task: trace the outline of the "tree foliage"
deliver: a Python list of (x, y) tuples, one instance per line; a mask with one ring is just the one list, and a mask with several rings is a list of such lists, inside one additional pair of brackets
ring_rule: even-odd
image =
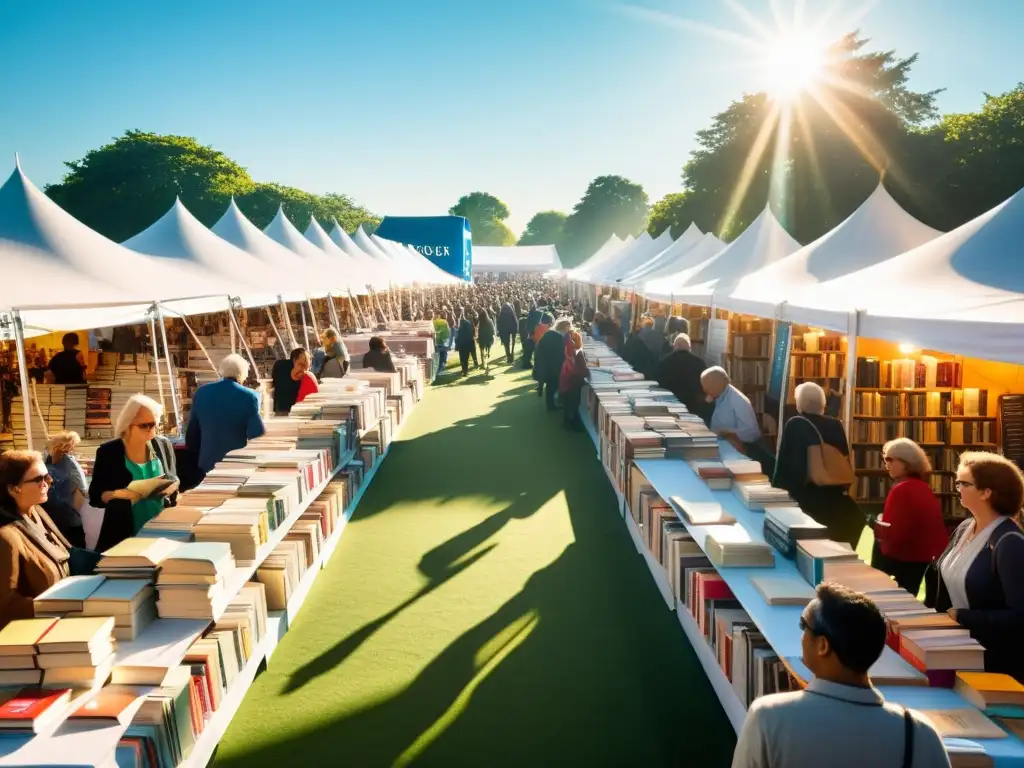
[(314, 195), (291, 187), (255, 182), (244, 168), (218, 150), (201, 144), (194, 138), (130, 130), (107, 145), (88, 151), (82, 159), (66, 163), (68, 171), (61, 183), (46, 186), (46, 193), (71, 214), (105, 236), (120, 242), (147, 228), (168, 211), (176, 197), (204, 224), (210, 226), (218, 220), (234, 195), (242, 211), (260, 228), (270, 221), (281, 202), (294, 223), (304, 229), (312, 212), (325, 224), (334, 216), (350, 231), (363, 222), (376, 226), (379, 219), (341, 194)]
[(551, 210), (537, 213), (531, 218), (518, 242), (519, 245), (560, 245), (567, 216), (564, 212)]
[(638, 234), (646, 226), (648, 211), (648, 196), (641, 185), (617, 175), (608, 175), (595, 178), (565, 221), (562, 244), (559, 251), (563, 265), (567, 267), (575, 266), (591, 256), (613, 233), (621, 237)]
[(669, 193), (650, 208), (647, 229), (651, 236), (655, 238), (661, 235), (666, 229), (670, 229), (673, 237), (678, 237), (691, 224), (692, 218), (688, 218), (690, 191)]
[(474, 244), (492, 246), (515, 245), (515, 236), (504, 222), (511, 215), (507, 205), (495, 196), (485, 192), (473, 192), (461, 197), (457, 203), (448, 210), (451, 215), (464, 217), (469, 220)]

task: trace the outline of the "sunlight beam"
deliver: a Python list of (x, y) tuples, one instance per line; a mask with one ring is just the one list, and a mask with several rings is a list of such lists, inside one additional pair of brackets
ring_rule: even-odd
[(625, 3), (614, 3), (612, 7), (628, 15), (667, 27), (671, 27), (688, 31), (693, 31), (712, 39), (736, 45), (744, 49), (757, 53), (763, 53), (765, 47), (758, 41), (743, 35), (666, 12)]
[(761, 126), (749, 153), (735, 185), (722, 221), (721, 232), (727, 232), (732, 225), (734, 218), (746, 196), (750, 185), (758, 166), (766, 151), (774, 128), (779, 118), (781, 108), (778, 103), (773, 103), (769, 114)]
[(843, 132), (860, 153), (880, 174), (886, 170), (889, 162), (888, 154), (880, 143), (867, 128), (858, 125), (857, 118), (847, 106), (824, 90), (812, 94), (833, 121)]

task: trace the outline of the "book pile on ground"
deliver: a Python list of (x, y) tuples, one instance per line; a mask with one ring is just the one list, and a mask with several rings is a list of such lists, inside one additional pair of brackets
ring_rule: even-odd
[(115, 621), (114, 617), (75, 617), (59, 619), (36, 643), (37, 654), (36, 663), (43, 672), (42, 684), (47, 687), (92, 688), (102, 684), (109, 678), (113, 663), (114, 640), (113, 635)]
[(723, 510), (718, 502), (691, 502), (674, 495), (670, 501), (686, 521), (692, 525), (731, 525), (736, 522), (735, 518)]
[(69, 688), (24, 688), (0, 691), (0, 733), (23, 732), (34, 734), (41, 733), (60, 720), (70, 704), (72, 692)]
[(763, 542), (754, 541), (743, 527), (734, 525), (718, 525), (706, 527), (705, 550), (712, 563), (721, 567), (774, 567), (774, 554), (771, 546)]
[(120, 542), (105, 552), (96, 567), (96, 572), (109, 578), (146, 579), (153, 582), (157, 570), (164, 559), (169, 556), (181, 546), (181, 542), (163, 538), (131, 537)]
[(10, 621), (0, 632), (0, 688), (5, 688), (38, 685), (42, 682), (42, 672), (36, 661), (37, 643), (57, 623), (57, 618), (35, 618)]
[(225, 591), (225, 579), (236, 567), (230, 544), (220, 542), (194, 542), (181, 545), (174, 553), (163, 561), (156, 584), (159, 595), (156, 605), (160, 618), (218, 619), (227, 606), (229, 597)]
[(699, 478), (712, 490), (727, 490), (732, 486), (733, 474), (721, 461), (691, 461), (690, 465)]
[(856, 551), (845, 542), (838, 542), (828, 539), (810, 539), (798, 541), (796, 551), (796, 562), (798, 570), (811, 586), (816, 586), (823, 581), (833, 581), (832, 573), (835, 568), (844, 563), (855, 563), (859, 561)]
[(763, 528), (765, 540), (788, 559), (796, 558), (797, 541), (823, 538), (827, 536), (827, 527), (817, 522), (797, 507), (766, 507)]
[(973, 705), (984, 711), (987, 715), (1005, 718), (1024, 719), (1024, 686), (1007, 674), (969, 671), (959, 671), (956, 675), (954, 690)]
[(904, 631), (900, 637), (900, 656), (915, 668), (926, 675), (931, 685), (939, 687), (954, 687), (957, 671), (984, 671), (984, 647), (971, 637), (967, 629), (940, 629)]
[(769, 605), (785, 605), (806, 606), (815, 596), (815, 589), (797, 575), (789, 576), (757, 576), (751, 578), (751, 583)]
[(734, 493), (750, 511), (763, 511), (769, 507), (796, 507), (796, 503), (785, 489), (775, 488), (767, 482), (735, 482), (732, 487)]
[(85, 599), (79, 615), (97, 617), (113, 616), (115, 623), (113, 632), (116, 640), (133, 640), (157, 615), (154, 589), (151, 581), (144, 579), (107, 579)]

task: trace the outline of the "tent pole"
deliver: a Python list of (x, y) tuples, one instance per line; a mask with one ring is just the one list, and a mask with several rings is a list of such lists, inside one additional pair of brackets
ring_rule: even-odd
[(258, 381), (259, 377), (258, 367), (252, 354), (251, 349), (246, 341), (240, 325), (234, 313), (235, 309), (235, 301), (228, 295), (229, 308), (229, 318), (238, 337), (241, 346), (247, 354), (251, 368), (251, 373)]
[(148, 316), (148, 323), (155, 364), (160, 402), (163, 409), (166, 413), (166, 406), (163, 382), (163, 376), (161, 372), (159, 349), (155, 328), (155, 325), (152, 313)]
[(857, 344), (860, 322), (860, 312), (856, 310), (849, 314), (848, 326), (845, 379), (845, 392), (842, 393), (844, 398), (843, 405), (843, 422), (847, 436), (852, 435), (851, 431), (854, 403), (853, 393), (855, 388)]
[(335, 304), (333, 294), (328, 293), (327, 301), (330, 316), (333, 327), (340, 332), (340, 323)]
[(26, 435), (28, 450), (33, 450), (34, 446), (31, 421), (31, 398), (27, 368), (23, 322), (19, 310), (13, 310), (13, 319), (19, 371), (19, 377), (22, 396)]
[(174, 372), (166, 335), (166, 330), (160, 301), (155, 303), (156, 321), (159, 323), (161, 338), (164, 348), (168, 378), (168, 385), (175, 417), (175, 425), (180, 435), (184, 435), (182, 418), (181, 403), (174, 378)]
[(283, 353), (283, 357), (289, 357), (289, 351), (282, 336), (275, 323), (271, 309), (272, 308), (268, 306), (264, 308), (273, 331), (278, 341), (278, 343)]
[(278, 296), (280, 304), (279, 308), (283, 316), (283, 323), (287, 330), (293, 351), (298, 345), (294, 333), (290, 318), (287, 305), (282, 296)]
[(316, 312), (311, 299), (307, 293), (307, 302), (311, 317), (311, 322), (314, 332), (316, 338), (319, 339), (321, 334), (320, 334)]
[(301, 302), (299, 302), (301, 320), (302, 322), (302, 326), (304, 345), (308, 352), (310, 349), (308, 327), (305, 309), (305, 305)]

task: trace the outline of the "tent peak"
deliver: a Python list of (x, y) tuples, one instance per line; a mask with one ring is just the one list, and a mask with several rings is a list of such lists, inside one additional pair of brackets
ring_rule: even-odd
[(19, 153), (15, 152), (14, 154), (15, 164), (16, 169), (20, 171), (21, 169)]

